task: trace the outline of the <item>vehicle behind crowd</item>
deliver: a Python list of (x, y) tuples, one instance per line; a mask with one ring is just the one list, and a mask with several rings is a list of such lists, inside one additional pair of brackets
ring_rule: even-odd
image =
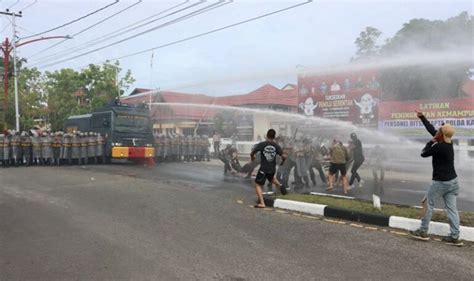
[[(121, 159), (138, 160), (153, 159), (155, 155), (154, 141), (148, 107), (144, 104), (131, 105), (123, 104), (117, 100), (103, 107), (96, 110), (88, 114), (72, 116), (67, 119), (65, 123), (66, 132), (82, 139), (86, 137), (79, 134), (83, 133), (90, 134), (98, 134), (104, 137), (104, 144), (103, 151), (105, 160), (109, 163), (111, 159)], [(86, 146), (81, 143), (81, 147)]]

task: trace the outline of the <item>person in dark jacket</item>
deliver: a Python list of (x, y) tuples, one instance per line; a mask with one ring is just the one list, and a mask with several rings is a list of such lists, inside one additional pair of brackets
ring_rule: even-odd
[(442, 239), (443, 243), (451, 244), (462, 247), (463, 243), (459, 238), (460, 229), (459, 224), (459, 218), (456, 200), (459, 193), (459, 188), (456, 171), (454, 165), (454, 153), (452, 139), (455, 129), (449, 124), (443, 124), (438, 131), (434, 127), (421, 112), (417, 111), (417, 115), (420, 119), (427, 130), (433, 137), (425, 146), (421, 153), (421, 157), (432, 157), (433, 174), (432, 179), (432, 183), (426, 193), (426, 211), (422, 219), (421, 226), (418, 230), (411, 232), (411, 237), (425, 241), (429, 240), (428, 232), (429, 224), (431, 220), (435, 199), (438, 196), (442, 198), (445, 204), (450, 228), (450, 234)]
[(353, 165), (351, 171), (351, 175), (349, 183), (349, 189), (353, 189), (355, 187), (354, 184), (356, 178), (359, 183), (359, 187), (363, 185), (363, 181), (357, 171), (363, 163), (365, 159), (363, 152), (362, 144), (355, 133), (351, 133), (350, 137), (351, 139), (351, 149), (352, 153)]

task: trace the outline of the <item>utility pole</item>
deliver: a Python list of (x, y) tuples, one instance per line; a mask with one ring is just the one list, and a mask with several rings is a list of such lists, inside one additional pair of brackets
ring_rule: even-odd
[[(12, 45), (13, 43), (13, 51), (14, 73), (14, 83), (15, 113), (15, 118), (16, 132), (20, 132), (20, 123), (19, 119), (20, 117), (19, 108), (18, 87), (17, 66), (17, 51), (16, 53), (17, 48), (16, 41), (17, 43), (16, 36), (16, 28), (15, 19), (17, 15), (13, 15), (15, 16), (12, 16), (13, 36)], [(21, 17), (21, 11), (20, 13), (19, 17), (20, 15)]]
[[(5, 12), (0, 11), (0, 15), (5, 15), (13, 17), (12, 18), (13, 34), (13, 39), (14, 63), (14, 76), (15, 98), (15, 110), (16, 130), (19, 131), (19, 123), (18, 100), (17, 84), (16, 61), (16, 30), (15, 21), (16, 17), (22, 17), (22, 12), (16, 13), (9, 12), (8, 8)], [(10, 45), (7, 37), (2, 48), (4, 55), (4, 92), (5, 95), (3, 116), (5, 125), (4, 126), (6, 129), (6, 112), (8, 105), (8, 80), (9, 56), (11, 49)]]
[(20, 130), (20, 126), (19, 117), (20, 117), (19, 110), (18, 86), (17, 67), (17, 60), (16, 49), (20, 46), (39, 41), (54, 39), (71, 39), (71, 36), (52, 36), (35, 38), (25, 42), (21, 42), (18, 40), (16, 40), (16, 25), (15, 21), (16, 17), (22, 17), (22, 12), (16, 13), (12, 13), (7, 8), (6, 12), (0, 11), (0, 15), (12, 16), (13, 36), (12, 42), (9, 41), (8, 36), (0, 47), (3, 53), (4, 57), (4, 93), (5, 97), (4, 102), (3, 112), (4, 130), (6, 127), (6, 112), (8, 108), (8, 84), (9, 62), (10, 53), (13, 49), (14, 71), (14, 81), (15, 103), (15, 127), (18, 132)]

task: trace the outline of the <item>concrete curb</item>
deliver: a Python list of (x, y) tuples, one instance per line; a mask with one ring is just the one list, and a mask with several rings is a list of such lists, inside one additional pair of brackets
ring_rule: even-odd
[[(421, 220), (395, 216), (390, 216), (370, 214), (353, 211), (345, 209), (337, 208), (319, 204), (301, 202), (281, 199), (276, 199), (273, 203), (273, 207), (283, 209), (316, 215), (342, 219), (383, 226), (411, 231), (419, 228)], [(430, 234), (441, 236), (447, 236), (449, 233), (449, 225), (445, 223), (435, 222), (430, 222), (429, 233)], [(460, 238), (467, 241), (474, 241), (474, 227), (460, 226)]]
[(276, 209), (277, 208), (295, 211), (306, 213), (314, 215), (324, 216), (324, 210), (326, 207), (326, 205), (314, 204), (289, 200), (276, 199), (273, 205)]
[[(412, 231), (418, 229), (421, 223), (421, 220), (402, 217), (390, 216), (389, 223), (389, 227), (403, 229)], [(447, 236), (450, 231), (449, 224), (445, 223), (435, 222), (430, 222), (429, 231), (427, 233), (440, 236)], [(460, 226), (460, 239), (468, 241), (474, 241), (474, 227)]]

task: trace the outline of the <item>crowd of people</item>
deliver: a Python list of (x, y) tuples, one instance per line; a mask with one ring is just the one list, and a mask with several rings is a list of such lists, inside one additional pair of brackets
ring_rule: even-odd
[(93, 132), (82, 132), (78, 131), (70, 133), (59, 132), (44, 131), (33, 129), (29, 131), (17, 132), (13, 130), (9, 130), (0, 135), (0, 159), (2, 167), (13, 167), (39, 165), (55, 165), (88, 164), (105, 163), (104, 155), (104, 147), (105, 143), (104, 138), (101, 134)]
[(210, 143), (207, 135), (198, 136), (200, 135), (190, 136), (192, 135), (185, 136), (181, 134), (156, 134), (154, 137), (155, 154), (157, 163), (170, 162), (179, 162), (210, 161)]
[[(339, 182), (343, 187), (345, 194), (349, 190), (355, 187), (356, 180), (361, 187), (364, 182), (358, 173), (358, 170), (365, 160), (362, 144), (355, 133), (352, 133), (348, 142), (348, 147), (344, 146), (341, 141), (334, 139), (330, 148), (326, 147), (325, 140), (322, 138), (290, 137), (282, 136), (275, 138), (275, 143), (279, 145), (282, 149), (283, 154), (286, 160), (278, 166), (275, 176), (285, 189), (291, 189), (291, 186), (297, 192), (311, 191), (312, 187), (316, 187), (318, 183), (316, 172), (318, 173), (321, 186), (327, 186), (327, 190), (332, 190), (335, 182)], [(231, 145), (227, 145), (219, 154), (219, 158), (224, 164), (224, 175), (241, 175), (247, 178), (251, 177), (252, 173), (257, 166), (261, 164), (261, 156), (250, 162), (242, 166), (240, 163), (237, 149)], [(383, 182), (383, 164), (372, 172), (377, 175), (379, 182)], [(372, 157), (379, 160), (382, 153), (381, 149), (376, 149)], [(350, 180), (347, 179), (346, 172), (350, 169), (351, 175)], [(294, 181), (290, 182), (291, 173)]]

